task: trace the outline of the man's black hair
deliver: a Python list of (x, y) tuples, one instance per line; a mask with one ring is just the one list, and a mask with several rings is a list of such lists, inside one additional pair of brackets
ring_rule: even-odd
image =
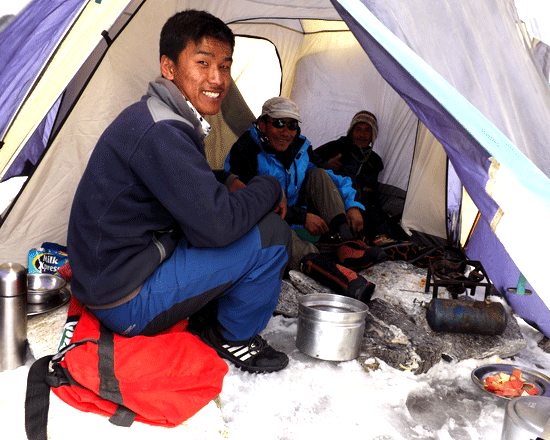
[(230, 28), (221, 20), (208, 12), (190, 9), (177, 13), (168, 19), (161, 30), (160, 41), (160, 56), (165, 55), (176, 63), (180, 53), (184, 50), (188, 42), (192, 41), (196, 44), (200, 43), (204, 37), (210, 37), (228, 43), (234, 50), (235, 40), (234, 35)]

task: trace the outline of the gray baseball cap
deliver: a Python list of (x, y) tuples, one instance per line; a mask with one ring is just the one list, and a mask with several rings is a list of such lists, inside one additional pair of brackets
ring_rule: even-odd
[(298, 106), (291, 100), (287, 98), (283, 97), (276, 97), (268, 99), (263, 105), (262, 108), (262, 112), (260, 118), (266, 114), (273, 118), (290, 118), (298, 120), (300, 122), (302, 122), (300, 118)]

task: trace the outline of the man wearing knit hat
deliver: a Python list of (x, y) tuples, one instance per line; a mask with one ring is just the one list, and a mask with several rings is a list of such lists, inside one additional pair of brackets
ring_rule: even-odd
[[(370, 112), (363, 110), (356, 113), (353, 117), (346, 135), (325, 144), (314, 150), (318, 155), (329, 164), (335, 172), (341, 175), (350, 177), (361, 190), (361, 200), (366, 209), (363, 213), (365, 226), (363, 230), (365, 235), (370, 239), (371, 244), (385, 248), (396, 245), (397, 241), (392, 238), (392, 228), (388, 216), (382, 209), (380, 201), (378, 176), (384, 167), (381, 157), (372, 149), (378, 135), (377, 117)], [(404, 248), (408, 247), (411, 243), (405, 243)], [(396, 259), (401, 255), (398, 251)], [(392, 254), (388, 252), (390, 259)], [(404, 255), (402, 259), (406, 259)]]
[(362, 242), (355, 240), (355, 233), (363, 229), (363, 218), (361, 212), (364, 208), (350, 178), (338, 175), (314, 153), (310, 143), (300, 132), (301, 119), (297, 105), (290, 98), (276, 97), (265, 101), (260, 116), (250, 129), (242, 135), (232, 147), (225, 161), (225, 170), (238, 175), (240, 180), (246, 184), (257, 175), (271, 175), (278, 178), (287, 197), (288, 207), (285, 219), (294, 229), (305, 228), (312, 236), (322, 236), (319, 240), (330, 251), (323, 255), (311, 241), (300, 239), (296, 232), (292, 233), (292, 250), (287, 267), (293, 270), (300, 270), (320, 282), (342, 294), (367, 302), (373, 293), (374, 285), (350, 269), (364, 268), (386, 258), (386, 254), (378, 248), (369, 248)]
[(360, 111), (353, 118), (346, 135), (334, 141), (329, 142), (314, 150), (322, 159), (328, 162), (334, 171), (351, 178), (356, 181), (365, 196), (369, 198), (372, 205), (374, 198), (378, 196), (378, 176), (384, 167), (381, 157), (372, 149), (378, 134), (378, 128), (376, 116), (367, 111)]

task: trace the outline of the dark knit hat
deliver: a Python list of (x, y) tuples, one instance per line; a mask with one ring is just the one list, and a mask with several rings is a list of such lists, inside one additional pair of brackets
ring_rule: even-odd
[(355, 126), (359, 123), (363, 122), (369, 124), (372, 128), (372, 143), (373, 145), (377, 137), (378, 132), (377, 119), (375, 115), (370, 112), (364, 110), (359, 112), (354, 116), (352, 120), (349, 128), (347, 134), (349, 136)]

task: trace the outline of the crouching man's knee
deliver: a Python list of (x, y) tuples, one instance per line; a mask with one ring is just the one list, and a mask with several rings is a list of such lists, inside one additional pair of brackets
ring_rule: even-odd
[(319, 168), (315, 168), (310, 170), (309, 170), (306, 175), (306, 182), (308, 181), (312, 181), (311, 183), (315, 185), (315, 184), (320, 182), (318, 181), (325, 181), (328, 179), (331, 183), (332, 181), (329, 175), (325, 169)]
[(291, 229), (284, 219), (283, 219), (277, 214), (273, 213), (269, 213), (257, 224), (260, 232), (262, 250), (263, 249), (273, 246), (285, 246), (287, 251), (287, 255), (291, 255), (292, 246)]
[(279, 273), (279, 278), (282, 279), (290, 256), (292, 253), (292, 232), (287, 222), (282, 219), (280, 215), (270, 212), (258, 223), (258, 229), (260, 230), (260, 234), (262, 249), (273, 248), (280, 248), (277, 253), (279, 262), (281, 265), (281, 269)]

